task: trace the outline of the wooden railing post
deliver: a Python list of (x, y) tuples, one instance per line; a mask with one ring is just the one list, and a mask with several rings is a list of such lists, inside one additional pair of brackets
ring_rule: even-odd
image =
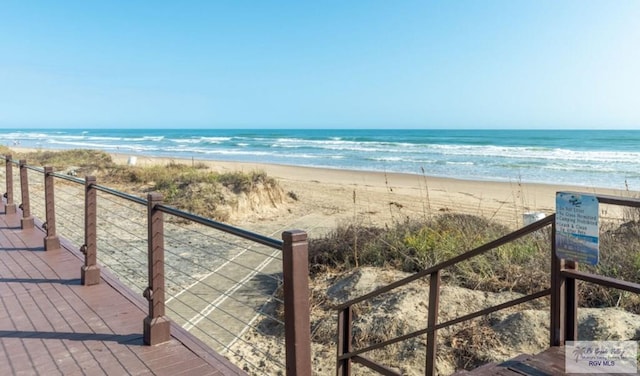
[(54, 190), (54, 186), (53, 167), (44, 167), (44, 176), (45, 198), (45, 214), (46, 220), (45, 225), (46, 235), (44, 239), (44, 247), (45, 251), (52, 250), (60, 248), (60, 241), (56, 233), (56, 220), (55, 213)]
[(299, 230), (293, 230), (282, 233), (283, 245), (283, 269), (285, 324), (286, 374), (292, 376), (311, 376), (311, 353), (309, 303), (309, 283), (308, 250), (307, 233)]
[(31, 216), (30, 207), (29, 189), (28, 176), (27, 164), (26, 160), (20, 160), (19, 163), (20, 178), (21, 190), (22, 202), (20, 208), (22, 209), (23, 215), (21, 219), (21, 229), (30, 229), (34, 227), (34, 218)]
[(14, 214), (17, 212), (16, 208), (16, 204), (14, 203), (13, 180), (13, 170), (12, 155), (5, 155), (6, 165), (6, 175), (5, 179), (6, 185), (6, 192), (3, 196), (6, 198), (5, 209), (5, 214)]
[(431, 329), (427, 334), (427, 349), (425, 375), (430, 376), (435, 375), (435, 371), (437, 347), (437, 331), (434, 329), (438, 320), (439, 306), (440, 280), (440, 270), (433, 272), (430, 276), (429, 296), (428, 317), (427, 319), (428, 323), (428, 328)]
[(562, 276), (562, 269), (577, 269), (577, 263), (558, 258), (556, 254), (555, 234), (556, 232), (555, 221), (552, 225), (551, 283), (550, 322), (550, 346), (564, 346), (566, 341), (570, 341), (577, 340), (578, 325), (577, 318), (577, 312), (578, 294), (576, 282), (575, 278), (567, 278)]
[(81, 249), (85, 256), (85, 260), (84, 264), (81, 268), (81, 283), (86, 286), (99, 284), (100, 280), (100, 270), (97, 264), (97, 193), (95, 187), (96, 181), (96, 177), (92, 176), (85, 176), (85, 201), (84, 244)]
[(351, 376), (351, 359), (339, 359), (342, 355), (351, 351), (352, 347), (352, 307), (350, 306), (339, 312), (338, 317), (338, 333), (337, 344), (338, 350), (337, 369), (336, 376)]
[(550, 312), (550, 346), (564, 346), (565, 340), (566, 317), (565, 310), (565, 301), (566, 291), (564, 282), (561, 276), (561, 270), (564, 266), (564, 260), (559, 259), (556, 254), (556, 228), (555, 223), (552, 223), (551, 248), (551, 289)]
[(157, 193), (151, 193), (147, 195), (148, 205), (148, 271), (149, 285), (142, 295), (149, 301), (149, 311), (148, 316), (144, 319), (143, 330), (144, 343), (147, 345), (154, 345), (168, 341), (170, 338), (170, 321), (165, 315), (165, 292), (164, 269), (164, 244), (163, 213), (155, 207), (163, 202), (162, 195)]
[[(577, 317), (578, 299), (578, 288), (576, 279), (572, 278), (564, 278), (566, 291), (566, 296), (565, 307), (566, 317), (565, 340), (568, 341), (576, 341), (578, 338), (578, 321)], [(565, 269), (578, 270), (578, 263), (571, 261), (565, 261)]]

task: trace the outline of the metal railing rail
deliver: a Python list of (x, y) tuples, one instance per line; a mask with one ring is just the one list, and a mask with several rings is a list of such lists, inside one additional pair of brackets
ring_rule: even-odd
[(193, 222), (231, 234), (244, 239), (248, 240), (276, 249), (281, 249), (285, 242), (235, 227), (190, 213), (169, 206), (161, 205), (157, 208), (163, 212)]
[[(634, 293), (640, 293), (640, 284), (576, 270), (578, 263), (556, 257), (555, 232), (555, 223), (556, 215), (552, 214), (540, 220), (493, 241), (388, 285), (339, 305), (334, 308), (338, 311), (338, 335), (337, 346), (338, 350), (336, 372), (337, 376), (346, 376), (351, 374), (351, 363), (355, 362), (381, 374), (394, 376), (400, 374), (395, 370), (365, 357), (362, 354), (426, 334), (427, 338), (425, 375), (434, 375), (437, 346), (437, 331), (441, 329), (504, 309), (547, 296), (551, 296), (550, 314), (550, 346), (563, 346), (565, 342), (577, 339), (577, 290), (576, 279)], [(551, 284), (550, 288), (444, 322), (438, 323), (440, 275), (441, 270), (485, 253), (496, 248), (512, 242), (524, 236), (550, 226), (551, 226)], [(360, 349), (352, 349), (353, 305), (366, 301), (416, 280), (429, 276), (428, 316), (426, 328)], [(595, 195), (600, 203), (626, 206), (640, 208), (640, 199), (600, 195)]]
[(541, 220), (520, 229), (506, 236), (486, 244), (460, 255), (418, 272), (361, 296), (336, 306), (334, 310), (341, 310), (350, 306), (367, 300), (424, 277), (442, 269), (449, 267), (473, 257), (480, 255), (500, 246), (507, 244), (512, 241), (522, 237), (530, 233), (541, 229), (549, 225), (552, 221), (553, 216), (548, 216)]
[(95, 177), (88, 176), (83, 179), (55, 172), (51, 167), (28, 166), (26, 160), (14, 161), (10, 155), (0, 156), (5, 160), (6, 172), (5, 214), (16, 213), (13, 197), (14, 192), (12, 166), (17, 165), (20, 170), (20, 187), (22, 198), (21, 208), (23, 216), (21, 223), (23, 229), (33, 225), (33, 218), (30, 214), (29, 201), (29, 186), (27, 170), (43, 174), (45, 185), (45, 200), (46, 222), (42, 225), (47, 234), (44, 240), (45, 250), (59, 248), (60, 244), (56, 232), (53, 181), (57, 179), (84, 186), (85, 193), (84, 212), (84, 233), (85, 241), (80, 250), (85, 254), (85, 262), (81, 269), (82, 284), (89, 285), (100, 283), (100, 271), (96, 263), (97, 246), (96, 241), (96, 225), (97, 191), (105, 193), (147, 207), (148, 286), (142, 294), (149, 301), (149, 313), (143, 323), (145, 344), (152, 345), (166, 341), (170, 338), (169, 319), (165, 317), (164, 236), (163, 214), (167, 214), (233, 235), (233, 236), (282, 251), (283, 278), (286, 370), (286, 375), (311, 375), (308, 268), (308, 249), (306, 232), (298, 230), (286, 231), (282, 233), (282, 240), (278, 240), (183, 211), (164, 204), (161, 195), (154, 193), (148, 194), (146, 199), (122, 192), (96, 183)]
[[(549, 216), (503, 237), (424, 270), (367, 294), (339, 305), (335, 308), (338, 312), (338, 338), (337, 375), (351, 375), (351, 362), (354, 361), (385, 375), (401, 375), (394, 370), (362, 356), (361, 354), (422, 335), (427, 333), (427, 342), (426, 375), (434, 375), (435, 369), (437, 330), (452, 325), (483, 315), (545, 296), (550, 294), (550, 289), (517, 299), (443, 323), (438, 324), (440, 277), (441, 270), (466, 260), (483, 254), (493, 249), (506, 244), (552, 224), (556, 216)], [(429, 287), (427, 328), (358, 350), (352, 350), (352, 308), (354, 304), (360, 303), (426, 276), (430, 279)]]

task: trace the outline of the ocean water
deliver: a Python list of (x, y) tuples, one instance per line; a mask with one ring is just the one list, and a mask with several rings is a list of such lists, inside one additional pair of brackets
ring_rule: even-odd
[(621, 189), (640, 190), (640, 131), (582, 130), (294, 130), (147, 129), (1, 129), (0, 143), (9, 146), (16, 144), (25, 147), (56, 149), (87, 148), (138, 155), (267, 163), (347, 169), (409, 173), (461, 179), (564, 184)]

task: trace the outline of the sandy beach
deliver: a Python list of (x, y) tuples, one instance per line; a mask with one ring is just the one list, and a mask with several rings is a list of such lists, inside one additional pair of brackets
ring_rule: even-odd
[[(531, 212), (551, 213), (555, 211), (555, 194), (559, 191), (571, 191), (595, 194), (628, 195), (630, 193), (611, 189), (526, 183), (518, 182), (474, 181), (434, 177), (422, 175), (330, 169), (255, 163), (227, 162), (222, 161), (158, 158), (136, 155), (135, 159), (138, 166), (144, 166), (174, 162), (187, 164), (204, 163), (211, 169), (219, 172), (242, 171), (264, 171), (270, 176), (277, 179), (285, 191), (294, 193), (298, 200), (290, 203), (285, 209), (258, 216), (248, 216), (236, 224), (272, 233), (280, 229), (296, 227), (307, 230), (312, 235), (318, 235), (333, 228), (342, 221), (357, 221), (362, 223), (383, 224), (409, 217), (427, 216), (445, 212), (452, 212), (478, 215), (494, 219), (513, 228), (523, 225), (523, 214)], [(114, 154), (113, 158), (116, 163), (127, 164), (133, 155)], [(603, 208), (603, 217), (618, 215), (615, 208)]]
[[(512, 228), (517, 228), (523, 224), (525, 213), (542, 213), (549, 214), (555, 212), (555, 194), (559, 191), (628, 196), (635, 193), (605, 188), (528, 183), (517, 181), (504, 182), (492, 181), (490, 176), (486, 181), (454, 179), (429, 176), (428, 171), (423, 175), (334, 169), (258, 163), (233, 162), (198, 159), (167, 158), (128, 154), (111, 154), (114, 161), (119, 164), (129, 164), (134, 160), (136, 166), (146, 166), (176, 163), (205, 165), (215, 172), (252, 171), (263, 171), (278, 181), (285, 192), (297, 199), (291, 199), (283, 206), (234, 217), (233, 224), (274, 236), (284, 229), (297, 228), (307, 230), (311, 236), (323, 234), (342, 222), (355, 221), (364, 224), (384, 225), (409, 217), (423, 217), (445, 212), (450, 212), (477, 215), (496, 220)], [(620, 215), (620, 208), (603, 206), (601, 210), (601, 218), (616, 217)], [(14, 147), (15, 152), (31, 152), (37, 149)]]

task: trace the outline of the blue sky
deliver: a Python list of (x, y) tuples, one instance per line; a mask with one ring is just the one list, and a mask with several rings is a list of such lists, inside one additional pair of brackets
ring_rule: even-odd
[(0, 10), (0, 127), (89, 127), (332, 128), (640, 128), (640, 1), (314, 1), (107, 1), (20, 1), (3, 1)]

